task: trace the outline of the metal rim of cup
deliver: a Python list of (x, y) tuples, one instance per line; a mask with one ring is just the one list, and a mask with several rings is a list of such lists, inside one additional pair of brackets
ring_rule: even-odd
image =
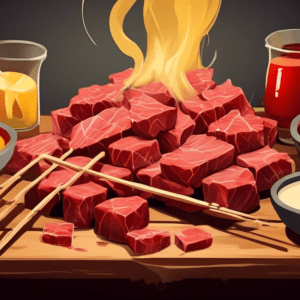
[(28, 45), (33, 45), (43, 50), (44, 52), (42, 55), (34, 57), (28, 58), (20, 58), (0, 57), (1, 60), (18, 61), (32, 61), (44, 59), (47, 57), (47, 48), (42, 45), (31, 41), (19, 40), (2, 40), (4, 41), (0, 41), (0, 46), (3, 44), (7, 44), (12, 43)]
[(293, 50), (289, 50), (275, 47), (270, 45), (268, 41), (273, 35), (279, 33), (283, 32), (300, 31), (299, 27), (294, 29), (290, 29), (280, 30), (273, 32), (270, 34), (265, 38), (265, 43), (266, 41), (265, 47), (271, 49), (281, 52), (288, 53), (300, 53), (300, 51)]
[(15, 144), (17, 140), (17, 133), (15, 129), (4, 123), (0, 122), (0, 127), (6, 131), (9, 135), (10, 137), (10, 141), (5, 145), (4, 149), (2, 149), (0, 153), (3, 154), (9, 151), (9, 148), (11, 144)]

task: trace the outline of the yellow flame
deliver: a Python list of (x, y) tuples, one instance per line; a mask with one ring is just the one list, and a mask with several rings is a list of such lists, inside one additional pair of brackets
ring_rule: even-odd
[(133, 58), (135, 65), (132, 73), (130, 78), (134, 80), (138, 77), (141, 71), (143, 65), (144, 57), (142, 52), (136, 43), (135, 43), (126, 36), (123, 30), (123, 25), (125, 17), (129, 10), (130, 10), (137, 0), (128, 0), (124, 1), (117, 1), (113, 7), (111, 11), (109, 22), (111, 34), (113, 38), (117, 45), (124, 54)]
[(142, 52), (124, 33), (122, 28), (125, 16), (136, 0), (118, 0), (112, 10), (110, 17), (110, 27), (113, 38), (120, 49), (127, 55), (132, 57), (135, 62), (134, 70), (132, 74), (124, 83), (126, 87), (140, 87), (154, 81), (161, 81), (169, 90), (173, 97), (181, 101), (188, 99), (196, 95), (196, 91), (192, 87), (187, 80), (185, 74), (188, 71), (199, 68), (204, 68), (201, 60), (199, 47), (202, 39), (209, 31), (213, 25), (217, 17), (221, 4), (221, 0), (144, 0), (144, 22), (147, 34), (147, 54), (144, 62), (142, 59)]
[[(173, 97), (181, 101), (191, 98), (197, 94), (186, 78), (185, 72), (196, 69), (204, 68), (202, 63), (200, 49), (200, 44), (202, 40), (208, 33), (215, 22), (221, 6), (221, 0), (144, 0), (143, 15), (145, 27), (147, 34), (147, 51), (145, 59), (138, 45), (128, 38), (123, 31), (123, 25), (125, 17), (137, 0), (118, 0), (113, 7), (111, 11), (109, 23), (112, 36), (117, 45), (124, 54), (134, 59), (134, 68), (130, 77), (125, 81), (123, 90), (129, 87), (137, 88), (152, 82), (159, 81), (163, 83), (168, 89)], [(82, 1), (82, 19), (83, 17), (83, 10), (84, 0)]]

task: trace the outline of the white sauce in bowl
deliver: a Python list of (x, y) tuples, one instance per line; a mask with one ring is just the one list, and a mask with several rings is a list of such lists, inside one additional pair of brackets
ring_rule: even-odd
[(297, 181), (286, 186), (279, 191), (278, 196), (281, 201), (287, 205), (297, 209), (300, 209), (300, 181)]

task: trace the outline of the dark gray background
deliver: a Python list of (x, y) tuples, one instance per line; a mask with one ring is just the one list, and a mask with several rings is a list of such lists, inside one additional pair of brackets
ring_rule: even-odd
[[(41, 75), (41, 114), (49, 114), (51, 110), (68, 106), (69, 100), (77, 93), (79, 88), (96, 84), (107, 84), (109, 74), (120, 71), (133, 66), (132, 59), (124, 55), (118, 48), (111, 37), (108, 23), (110, 11), (116, 0), (86, 0), (85, 9), (85, 18), (87, 27), (92, 37), (98, 45), (97, 47), (90, 41), (84, 30), (81, 19), (81, 0), (0, 0), (0, 40), (17, 39), (34, 41), (43, 44), (48, 50), (48, 56), (42, 66)], [(266, 70), (268, 62), (268, 55), (264, 40), (267, 35), (276, 30), (292, 28), (300, 28), (300, 0), (223, 0), (219, 16), (210, 34), (210, 45), (204, 50), (204, 64), (208, 64), (211, 60), (216, 49), (218, 53), (218, 58), (214, 65), (214, 80), (219, 84), (230, 78), (234, 85), (242, 87), (248, 99), (254, 94), (252, 105), (257, 105), (259, 97), (264, 95), (264, 86)], [(132, 39), (145, 51), (146, 47), (146, 36), (142, 16), (143, 0), (138, 0), (125, 19), (125, 32)]]

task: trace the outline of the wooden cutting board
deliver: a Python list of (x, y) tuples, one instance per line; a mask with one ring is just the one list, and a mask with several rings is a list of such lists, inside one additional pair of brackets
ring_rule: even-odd
[[(0, 278), (127, 278), (133, 281), (142, 280), (147, 284), (151, 283), (170, 282), (192, 277), (199, 278), (220, 278), (224, 279), (235, 278), (300, 278), (300, 237), (285, 227), (278, 217), (267, 195), (261, 195), (260, 208), (252, 215), (274, 224), (278, 228), (266, 227), (254, 229), (245, 223), (237, 223), (208, 216), (202, 213), (187, 213), (175, 208), (164, 207), (157, 202), (150, 202), (150, 229), (169, 230), (172, 234), (172, 245), (160, 252), (148, 255), (136, 255), (129, 246), (108, 241), (95, 235), (93, 229), (75, 229), (72, 249), (42, 243), (40, 239), (44, 225), (48, 222), (60, 222), (62, 218), (45, 215), (38, 215), (31, 222), (0, 254)], [(174, 233), (195, 226), (201, 228), (213, 234), (213, 245), (207, 249), (185, 253), (174, 245)], [(20, 221), (29, 211), (24, 205), (24, 200), (10, 215), (0, 222), (0, 239)], [(51, 132), (51, 117), (42, 115), (40, 126), (31, 132), (19, 134), (19, 138), (25, 138), (43, 132)], [(0, 212), (6, 208), (6, 201), (10, 201), (29, 181), (21, 181), (0, 200)], [(300, 161), (294, 147), (277, 144), (273, 148), (283, 152), (287, 152), (296, 163), (297, 170), (300, 171)], [(2, 174), (0, 178), (0, 182), (5, 181), (10, 176)]]

